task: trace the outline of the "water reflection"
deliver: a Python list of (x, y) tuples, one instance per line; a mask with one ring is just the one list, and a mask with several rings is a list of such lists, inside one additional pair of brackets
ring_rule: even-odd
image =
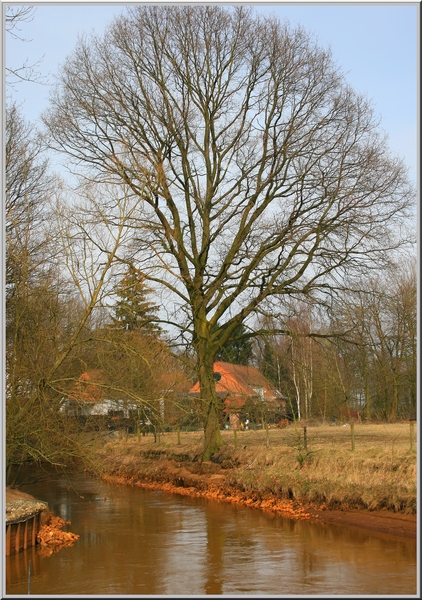
[(27, 562), (31, 560), (31, 595), (76, 595), (98, 594), (109, 595), (220, 595), (224, 594), (287, 595), (321, 595), (416, 594), (416, 544), (414, 540), (394, 538), (354, 528), (290, 520), (244, 507), (132, 488), (115, 487), (80, 476), (69, 482), (62, 478), (50, 483), (34, 484), (24, 490), (47, 502), (55, 514), (72, 521), (70, 530), (81, 536), (75, 545), (43, 559), (35, 548), (7, 558), (7, 594), (27, 594)]

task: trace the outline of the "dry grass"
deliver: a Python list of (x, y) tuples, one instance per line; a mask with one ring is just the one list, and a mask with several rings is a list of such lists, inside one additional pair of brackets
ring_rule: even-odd
[[(304, 428), (291, 425), (284, 429), (270, 429), (267, 436), (264, 430), (250, 431), (222, 431), (224, 446), (215, 458), (226, 473), (226, 482), (238, 489), (263, 495), (270, 494), (325, 506), (329, 508), (354, 508), (385, 509), (397, 512), (416, 513), (416, 451), (411, 449), (411, 436), (409, 422), (393, 424), (354, 424), (354, 449), (352, 450), (351, 426), (307, 426), (307, 447), (304, 446)], [(122, 470), (131, 474), (136, 470), (140, 456), (154, 458), (169, 458), (186, 463), (199, 461), (202, 449), (203, 436), (201, 432), (182, 433), (178, 444), (177, 433), (165, 433), (155, 443), (152, 435), (138, 438), (134, 436), (111, 442), (104, 451), (110, 461), (118, 461)], [(416, 439), (412, 445), (416, 449)]]

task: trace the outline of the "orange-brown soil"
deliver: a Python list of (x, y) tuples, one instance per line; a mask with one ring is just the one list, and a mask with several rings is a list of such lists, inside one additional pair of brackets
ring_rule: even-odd
[(256, 508), (275, 512), (287, 518), (314, 520), (346, 526), (356, 526), (393, 535), (416, 538), (417, 520), (415, 513), (411, 515), (386, 511), (350, 510), (329, 510), (324, 506), (304, 505), (294, 500), (281, 499), (271, 494), (263, 496), (253, 491), (241, 491), (226, 483), (226, 478), (224, 474), (214, 472), (211, 463), (207, 473), (193, 473), (184, 466), (170, 460), (159, 460), (159, 469), (135, 476), (121, 475), (107, 475), (102, 478), (111, 483), (133, 485), (148, 489), (155, 489), (189, 496), (204, 497), (220, 501), (235, 503)]
[(70, 521), (64, 521), (59, 517), (52, 515), (48, 521), (40, 530), (37, 535), (37, 542), (40, 546), (40, 553), (44, 556), (49, 556), (65, 547), (72, 546), (74, 543), (80, 536), (74, 533), (62, 531), (62, 526), (70, 524)]

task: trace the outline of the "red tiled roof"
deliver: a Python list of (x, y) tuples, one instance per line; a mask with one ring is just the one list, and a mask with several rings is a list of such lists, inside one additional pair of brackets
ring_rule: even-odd
[[(281, 396), (276, 390), (257, 368), (223, 362), (215, 362), (213, 367), (214, 373), (218, 373), (222, 376), (216, 383), (216, 392), (220, 395), (227, 395), (231, 397), (241, 397), (245, 399), (251, 396), (259, 396), (263, 395), (265, 399), (274, 399)], [(200, 394), (199, 381), (190, 390), (189, 394)]]
[(90, 403), (97, 403), (103, 400), (103, 394), (98, 384), (102, 382), (103, 376), (102, 372), (99, 370), (91, 370), (91, 371), (82, 373), (79, 378), (75, 383), (72, 390), (69, 394), (69, 398), (72, 400), (82, 401)]

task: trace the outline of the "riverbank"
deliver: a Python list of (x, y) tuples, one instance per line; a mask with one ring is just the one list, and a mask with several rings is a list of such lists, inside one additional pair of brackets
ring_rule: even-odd
[[(379, 532), (395, 535), (416, 538), (417, 524), (416, 514), (410, 515), (390, 512), (386, 510), (381, 511), (355, 510), (330, 510), (323, 507), (312, 506), (303, 502), (290, 500), (280, 500), (269, 494), (260, 499), (254, 492), (239, 493), (239, 491), (227, 489), (223, 480), (218, 481), (216, 476), (208, 475), (197, 477), (193, 486), (191, 476), (187, 468), (185, 473), (181, 472), (178, 464), (165, 464), (161, 463), (159, 481), (152, 481), (150, 472), (144, 473), (140, 470), (137, 477), (127, 476), (103, 475), (102, 480), (117, 484), (133, 485), (147, 489), (155, 489), (177, 494), (208, 498), (218, 501), (230, 502), (244, 505), (253, 508), (275, 512), (286, 518), (316, 520), (332, 524), (361, 527)], [(180, 486), (162, 479), (166, 477), (178, 481)]]
[(306, 450), (303, 444), (303, 434), (296, 428), (267, 432), (263, 431), (223, 432), (226, 444), (211, 462), (201, 462), (201, 434), (165, 434), (154, 442), (153, 436), (130, 436), (108, 442), (97, 454), (104, 480), (119, 484), (125, 484), (246, 505), (261, 510), (271, 511), (293, 519), (318, 520), (322, 522), (361, 527), (389, 534), (416, 538), (417, 523), (416, 510), (416, 453), (409, 450), (406, 424), (391, 426), (356, 426), (353, 452), (345, 428), (308, 428)]
[(41, 514), (40, 526), (44, 525), (49, 520), (50, 512), (46, 503), (38, 500), (29, 494), (23, 492), (14, 488), (6, 487), (6, 523), (22, 520), (37, 513)]
[[(70, 521), (65, 521), (53, 514), (49, 509), (47, 503), (39, 500), (29, 494), (14, 488), (6, 487), (6, 528), (9, 523), (20, 522), (24, 522), (29, 516), (38, 515), (37, 521), (33, 523), (34, 530), (30, 545), (40, 545), (42, 556), (48, 556), (60, 550), (65, 547), (71, 546), (80, 536), (70, 532), (62, 530), (63, 526), (70, 525)], [(27, 548), (26, 541), (15, 550), (19, 552), (22, 547)], [(6, 547), (6, 553), (10, 554), (10, 548), (8, 553)]]

